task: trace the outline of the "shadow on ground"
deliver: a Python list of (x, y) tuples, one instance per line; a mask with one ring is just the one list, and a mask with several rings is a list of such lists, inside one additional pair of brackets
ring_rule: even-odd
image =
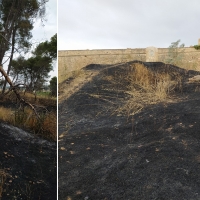
[[(110, 81), (110, 76), (117, 74), (128, 73), (126, 70), (131, 62), (114, 66), (110, 65), (91, 65), (86, 67), (85, 70), (95, 70), (99, 71), (98, 75), (94, 76), (92, 80), (86, 83), (74, 94), (64, 101), (59, 104), (59, 184), (59, 200), (74, 200), (79, 199), (96, 200), (139, 199), (171, 199), (176, 200), (191, 199), (195, 200), (200, 199), (200, 98), (199, 83), (191, 84), (185, 84), (181, 93), (176, 93), (171, 97), (171, 101), (165, 101), (152, 105), (148, 105), (140, 112), (134, 115), (125, 115), (114, 112), (121, 106), (123, 106), (126, 101), (131, 98), (126, 92), (128, 88), (126, 80), (114, 81)], [(179, 73), (184, 77), (185, 83), (191, 77), (200, 73), (193, 71), (188, 71), (172, 66), (166, 66), (162, 63), (144, 63), (145, 66), (151, 70), (175, 72)], [(70, 87), (70, 83), (63, 82), (61, 86)]]

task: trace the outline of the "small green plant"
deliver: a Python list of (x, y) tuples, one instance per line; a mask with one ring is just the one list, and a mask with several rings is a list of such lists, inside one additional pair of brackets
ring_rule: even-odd
[(200, 45), (195, 45), (193, 46), (196, 50), (200, 50)]

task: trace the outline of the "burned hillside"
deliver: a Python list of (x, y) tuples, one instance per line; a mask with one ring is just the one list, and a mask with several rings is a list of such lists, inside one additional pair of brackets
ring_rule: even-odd
[(113, 65), (98, 65), (94, 64), (87, 66), (79, 72), (77, 76), (73, 76), (59, 85), (59, 125), (59, 164), (58, 177), (59, 191), (59, 199), (151, 199), (200, 199), (200, 181), (200, 144), (200, 80), (198, 79), (200, 72), (191, 70), (187, 70), (174, 66), (161, 63), (151, 63), (134, 61)]

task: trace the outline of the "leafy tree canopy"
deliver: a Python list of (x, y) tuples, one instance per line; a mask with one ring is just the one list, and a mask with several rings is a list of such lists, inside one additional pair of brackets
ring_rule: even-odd
[(25, 57), (20, 57), (17, 59), (12, 61), (12, 66), (11, 75), (13, 78), (13, 82), (18, 83), (20, 82), (21, 83), (25, 85), (29, 90), (33, 90), (37, 89), (42, 88), (43, 84), (46, 82), (49, 77), (49, 73), (52, 69), (51, 61), (52, 61), (50, 57), (46, 57), (36, 56), (35, 57), (31, 57), (27, 59), (23, 58)]
[(45, 14), (45, 5), (48, 0), (0, 0), (0, 31), (1, 29), (0, 38), (0, 63), (2, 63), (3, 58), (5, 54), (5, 52), (9, 50), (11, 46), (15, 46), (17, 44), (17, 49), (24, 48), (28, 48), (30, 45), (29, 41), (32, 36), (31, 31), (36, 18), (41, 18), (42, 20)]
[(49, 77), (49, 72), (53, 70), (52, 61), (56, 57), (57, 53), (57, 47), (54, 45), (57, 43), (57, 39), (56, 34), (51, 38), (50, 42), (46, 41), (39, 44), (33, 52), (33, 56), (27, 59), (26, 60), (23, 56), (16, 58), (18, 59), (12, 61), (11, 66), (12, 66), (11, 71), (11, 75), (13, 78), (13, 82), (17, 83), (22, 82), (29, 90), (33, 90), (42, 88), (44, 84), (47, 80)]
[(37, 56), (38, 55), (43, 56), (47, 56), (53, 59), (56, 59), (57, 57), (57, 34), (55, 34), (55, 35), (51, 37), (50, 41), (46, 41), (39, 44), (33, 52), (33, 54)]

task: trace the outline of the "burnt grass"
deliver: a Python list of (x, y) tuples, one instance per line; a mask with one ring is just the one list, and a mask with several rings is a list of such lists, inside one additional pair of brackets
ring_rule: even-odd
[[(200, 199), (200, 90), (196, 89), (200, 87), (199, 83), (189, 84), (187, 82), (188, 78), (200, 73), (195, 71), (187, 71), (172, 65), (166, 65), (163, 63), (142, 63), (150, 70), (161, 72), (166, 71), (174, 76), (180, 74), (184, 80), (182, 92), (174, 92), (170, 98), (175, 100), (170, 102), (166, 101), (152, 105), (148, 105), (140, 112), (134, 115), (120, 115), (115, 111), (127, 101), (130, 97), (126, 92), (128, 83), (126, 80), (114, 81), (110, 81), (108, 77), (128, 73), (128, 66), (136, 61), (115, 66), (109, 65), (90, 65), (85, 67), (85, 70), (98, 70), (99, 74), (94, 77), (91, 82), (85, 83), (83, 87), (77, 92), (67, 99), (59, 104), (59, 114), (58, 119), (59, 125), (58, 184), (59, 200), (65, 200), (87, 199), (95, 200), (140, 199), (167, 199), (179, 200), (188, 199)], [(71, 84), (63, 82), (68, 88)]]
[[(28, 199), (32, 200), (39, 199), (55, 200), (57, 196), (57, 172), (56, 165), (57, 161), (56, 150), (56, 143), (47, 141), (13, 126), (0, 122), (0, 138), (1, 136), (0, 145), (0, 169), (4, 170), (6, 176), (3, 178), (6, 178), (5, 182), (3, 186), (2, 200), (9, 200), (13, 199), (20, 200)], [(1, 173), (1, 178), (3, 177)]]
[[(0, 196), (0, 200), (26, 200), (24, 199), (37, 200), (42, 199), (53, 200), (57, 199), (57, 147), (56, 142), (46, 140), (31, 133), (21, 129), (13, 126), (7, 123), (0, 121), (0, 171), (3, 170), (4, 174), (0, 173), (0, 192), (3, 187), (3, 192)], [(0, 106), (7, 108), (11, 108), (14, 110), (19, 108), (19, 105), (9, 99), (1, 99)], [(52, 106), (49, 108), (47, 104), (47, 110), (56, 112), (56, 106)], [(5, 178), (5, 182), (2, 185), (2, 180), (3, 176)]]

